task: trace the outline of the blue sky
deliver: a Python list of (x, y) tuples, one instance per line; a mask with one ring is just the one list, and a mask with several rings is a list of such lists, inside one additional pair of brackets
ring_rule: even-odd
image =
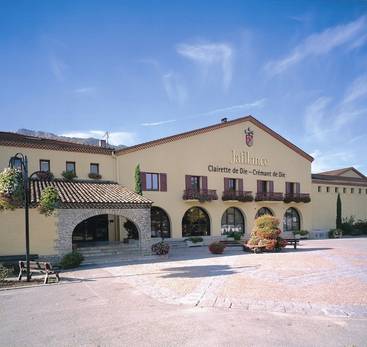
[(313, 172), (353, 165), (367, 175), (367, 1), (190, 1), (8, 1), (0, 0), (0, 108), (1, 130), (12, 131), (22, 128), (48, 131), (60, 134), (98, 137), (106, 131), (111, 131), (111, 143), (129, 145), (216, 123), (223, 117), (233, 118), (251, 114), (315, 157)]

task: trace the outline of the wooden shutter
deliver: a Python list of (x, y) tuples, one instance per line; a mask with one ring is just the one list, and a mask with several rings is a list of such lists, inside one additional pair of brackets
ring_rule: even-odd
[(258, 193), (262, 193), (263, 192), (262, 189), (262, 181), (261, 180), (257, 180), (257, 191)]
[(141, 187), (142, 191), (146, 191), (146, 174), (145, 172), (141, 172), (140, 174), (141, 178)]
[(191, 184), (191, 176), (189, 175), (185, 175), (185, 189), (188, 190), (192, 189)]
[(295, 183), (296, 193), (299, 194), (300, 192), (300, 183)]
[(229, 178), (226, 178), (225, 176), (224, 181), (224, 191), (227, 192), (229, 191)]
[(159, 175), (160, 187), (160, 191), (166, 192), (167, 190), (167, 174), (163, 173), (160, 173)]
[(201, 176), (201, 189), (203, 190), (207, 190), (208, 188), (208, 181), (207, 176)]
[(272, 193), (274, 192), (274, 182), (273, 181), (269, 181), (269, 192)]
[(289, 194), (290, 192), (290, 187), (291, 183), (290, 182), (286, 182), (285, 185), (286, 190), (286, 194)]
[(238, 184), (238, 188), (236, 189), (240, 192), (243, 192), (244, 191), (243, 184), (243, 179), (237, 179)]

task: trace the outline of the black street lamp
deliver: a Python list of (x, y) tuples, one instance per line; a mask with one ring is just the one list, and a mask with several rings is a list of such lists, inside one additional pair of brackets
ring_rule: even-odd
[(21, 153), (17, 153), (16, 155), (10, 158), (9, 163), (10, 168), (20, 168), (22, 172), (23, 180), (24, 197), (25, 217), (25, 228), (26, 250), (26, 260), (27, 278), (27, 282), (29, 282), (31, 277), (30, 274), (30, 253), (29, 230), (29, 213), (30, 191), (28, 173), (28, 161), (27, 156), (25, 156)]

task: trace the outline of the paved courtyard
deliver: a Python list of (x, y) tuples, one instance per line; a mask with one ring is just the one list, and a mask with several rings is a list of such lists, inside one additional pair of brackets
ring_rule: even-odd
[(53, 344), (58, 345), (119, 345), (140, 346), (215, 345), (344, 346), (365, 346), (367, 341), (367, 239), (357, 239), (301, 241), (301, 247), (296, 250), (289, 247), (282, 253), (249, 254), (239, 249), (226, 249), (225, 254), (220, 256), (211, 255), (206, 248), (176, 249), (169, 257), (152, 261), (114, 263), (98, 267), (86, 267), (63, 274), (63, 284), (4, 291), (0, 291), (0, 314), (2, 321), (0, 328), (0, 346), (9, 346)]

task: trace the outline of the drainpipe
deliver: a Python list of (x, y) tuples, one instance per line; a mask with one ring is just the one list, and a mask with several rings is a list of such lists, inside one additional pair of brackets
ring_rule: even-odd
[(119, 182), (119, 169), (117, 161), (117, 157), (115, 153), (115, 151), (112, 152), (112, 157), (114, 161), (114, 179), (118, 184)]

